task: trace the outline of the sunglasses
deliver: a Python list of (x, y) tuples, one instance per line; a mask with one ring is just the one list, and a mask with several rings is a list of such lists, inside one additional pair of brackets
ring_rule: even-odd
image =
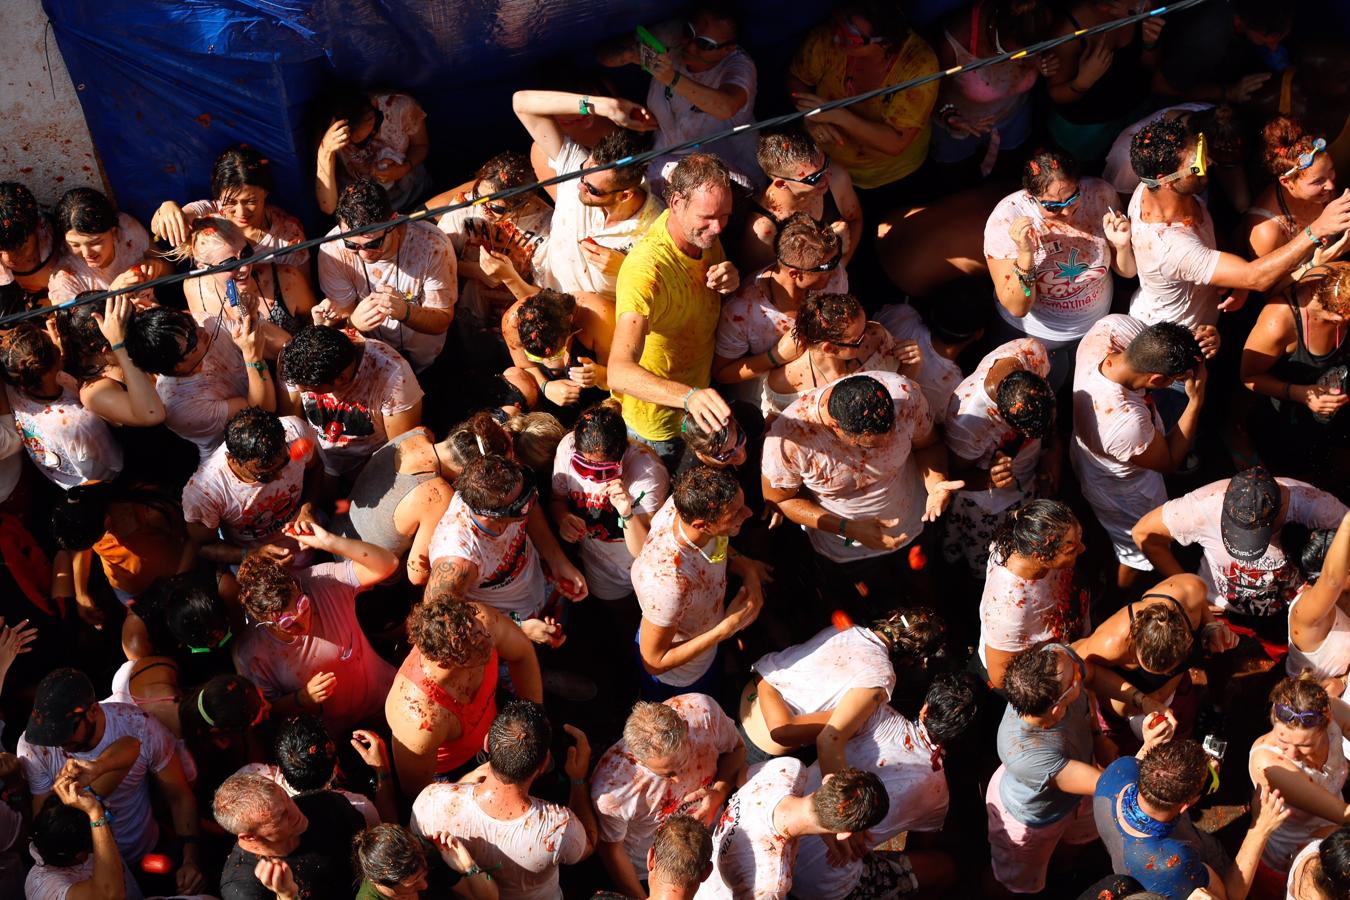
[(222, 260), (210, 265), (215, 266), (221, 266), (232, 265), (245, 262), (253, 256), (255, 252), (255, 248), (253, 244), (249, 242), (245, 242), (244, 246), (238, 254), (232, 257)]
[(1299, 154), (1297, 158), (1297, 165), (1284, 172), (1281, 177), (1290, 177), (1301, 171), (1308, 169), (1313, 163), (1317, 155), (1326, 150), (1327, 144), (1325, 138), (1318, 138), (1314, 143), (1312, 149), (1307, 152)]
[(307, 594), (302, 593), (296, 602), (294, 613), (284, 613), (269, 622), (258, 622), (257, 626), (268, 625), (273, 625), (283, 630), (288, 631), (296, 625), (310, 606), (310, 599)]
[(389, 232), (386, 228), (385, 230), (371, 233), (370, 240), (363, 244), (355, 242), (346, 238), (342, 238), (342, 243), (345, 248), (349, 250), (359, 251), (364, 250), (380, 250)]
[(190, 653), (196, 655), (208, 653), (223, 648), (232, 638), (232, 631), (227, 627), (222, 637), (212, 646), (204, 647), (186, 646)]
[(379, 109), (375, 109), (373, 126), (369, 134), (361, 142), (353, 142), (353, 146), (360, 148), (364, 148), (370, 144), (378, 134), (382, 126), (385, 117), (383, 112)]
[(887, 39), (883, 36), (874, 35), (870, 37), (866, 36), (851, 23), (847, 19), (839, 18), (835, 32), (835, 42), (848, 48), (859, 48), (883, 42)]
[(199, 343), (199, 328), (194, 326), (188, 333), (185, 340), (185, 345), (183, 353), (183, 358), (191, 355), (196, 349)]
[(1059, 211), (1075, 204), (1079, 200), (1081, 191), (1076, 189), (1073, 194), (1063, 200), (1058, 201), (1052, 200), (1045, 200), (1037, 198), (1036, 201), (1044, 210), (1051, 211)]
[[(505, 201), (497, 202), (482, 202), (481, 205), (488, 211), (497, 217), (505, 216), (524, 206), (528, 199), (528, 195), (522, 194)], [(471, 193), (471, 199), (475, 201), (481, 200), (482, 196), (476, 183)]]
[(805, 273), (814, 273), (831, 272), (838, 268), (842, 260), (842, 247), (833, 258), (824, 263), (813, 267), (794, 266), (785, 262), (780, 259), (778, 261), (781, 266)]
[(828, 155), (824, 155), (822, 165), (815, 171), (800, 178), (795, 178), (784, 176), (780, 176), (783, 181), (799, 183), (814, 187), (817, 185), (827, 176), (831, 161)]
[(574, 470), (584, 479), (600, 482), (610, 481), (620, 477), (622, 472), (622, 461), (596, 463), (586, 459), (581, 453), (574, 453), (571, 460)]
[(715, 51), (724, 48), (733, 44), (735, 40), (730, 40), (722, 42), (718, 42), (713, 39), (703, 35), (698, 34), (693, 22), (687, 22), (686, 27), (690, 37), (700, 50), (707, 51)]
[(866, 329), (863, 335), (855, 341), (850, 342), (839, 339), (833, 339), (828, 342), (838, 347), (842, 347), (852, 349), (856, 349), (862, 346), (866, 338)]
[(720, 463), (728, 463), (739, 452), (747, 445), (747, 437), (744, 431), (737, 427), (737, 435), (734, 443), (730, 448), (717, 452), (708, 452), (704, 455)]
[(592, 185), (583, 178), (578, 179), (580, 189), (592, 197), (598, 198), (612, 195), (619, 192), (622, 189), (615, 189), (607, 191), (603, 191)]
[(1279, 703), (1274, 705), (1274, 711), (1276, 719), (1284, 724), (1304, 728), (1311, 728), (1320, 726), (1325, 720), (1325, 712), (1320, 710), (1314, 710), (1298, 711), (1286, 704)]
[(516, 499), (506, 506), (498, 509), (476, 509), (470, 507), (475, 514), (491, 518), (520, 518), (528, 515), (537, 498), (538, 493), (532, 474), (526, 469), (522, 474), (522, 487)]

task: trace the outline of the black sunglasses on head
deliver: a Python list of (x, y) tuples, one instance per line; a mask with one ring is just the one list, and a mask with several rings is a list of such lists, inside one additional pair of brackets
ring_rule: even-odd
[(473, 510), (477, 514), (492, 518), (517, 518), (527, 515), (537, 498), (537, 488), (532, 473), (528, 470), (522, 470), (522, 486), (520, 492), (515, 500), (503, 507), (495, 509)]
[(368, 135), (361, 142), (353, 142), (353, 146), (357, 148), (363, 148), (369, 145), (378, 134), (384, 121), (384, 113), (377, 108), (374, 111), (374, 120), (372, 128)]
[(842, 247), (833, 258), (822, 264), (812, 267), (803, 267), (790, 264), (780, 259), (778, 261), (780, 265), (802, 272), (809, 273), (829, 272), (837, 269), (842, 260)]
[(253, 256), (255, 252), (255, 246), (250, 242), (245, 242), (244, 246), (238, 254), (234, 256), (220, 261), (214, 264), (216, 266), (230, 265), (245, 262)]
[(698, 34), (697, 30), (692, 22), (687, 22), (686, 26), (691, 39), (701, 50), (708, 51), (715, 51), (734, 44), (734, 40), (730, 40), (722, 42), (718, 42), (713, 39), (703, 35)]
[(779, 176), (785, 181), (805, 184), (814, 187), (827, 175), (831, 162), (829, 156), (825, 155), (821, 167), (815, 171), (807, 175), (800, 178), (795, 178), (784, 176)]

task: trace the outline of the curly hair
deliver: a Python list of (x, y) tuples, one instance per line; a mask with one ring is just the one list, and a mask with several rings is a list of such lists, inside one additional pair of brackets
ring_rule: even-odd
[(996, 530), (992, 543), (991, 556), (997, 565), (1005, 565), (1013, 553), (1046, 562), (1058, 556), (1067, 540), (1072, 529), (1079, 524), (1071, 509), (1060, 501), (1036, 498), (1013, 509)]
[(996, 393), (996, 406), (1000, 415), (1006, 423), (1028, 439), (1038, 440), (1049, 435), (1054, 418), (1056, 399), (1054, 391), (1046, 379), (1035, 373), (1024, 369), (1018, 369), (1010, 373), (999, 383)]
[(1185, 123), (1179, 120), (1161, 117), (1147, 124), (1138, 131), (1131, 140), (1130, 154), (1131, 166), (1140, 178), (1158, 179), (1178, 171), (1183, 163), (1183, 155), (1193, 138)]
[(578, 303), (573, 295), (549, 289), (544, 289), (522, 302), (516, 314), (517, 334), (526, 352), (536, 356), (547, 358), (565, 349), (564, 345), (574, 328), (574, 318)]
[(1160, 322), (1148, 327), (1132, 341), (1126, 351), (1126, 359), (1130, 366), (1141, 372), (1160, 375), (1174, 379), (1181, 376), (1203, 362), (1203, 354), (1197, 339), (1191, 330), (1179, 324), (1171, 322)]
[(813, 345), (842, 339), (852, 324), (861, 317), (865, 318), (865, 311), (861, 303), (850, 293), (812, 293), (799, 309), (794, 326), (794, 336), (803, 343)]
[(487, 628), (479, 619), (473, 605), (459, 600), (430, 598), (416, 604), (405, 621), (408, 637), (424, 658), (442, 666), (463, 668), (482, 664), (487, 658), (493, 644)]
[(738, 480), (730, 470), (700, 464), (691, 467), (677, 477), (672, 494), (676, 510), (683, 521), (690, 523), (701, 521), (708, 523), (715, 522), (727, 513), (741, 488)]
[(345, 187), (338, 198), (334, 214), (340, 226), (347, 230), (388, 221), (395, 215), (386, 189), (377, 181), (367, 178), (361, 178), (352, 182)]
[(1022, 187), (1033, 198), (1042, 198), (1056, 180), (1076, 181), (1079, 177), (1079, 165), (1075, 158), (1060, 148), (1038, 148), (1027, 159), (1022, 168)]
[(869, 627), (887, 646), (893, 665), (926, 669), (947, 656), (947, 627), (944, 619), (934, 610), (928, 607), (897, 608), (884, 618), (875, 620)]
[(449, 461), (460, 470), (473, 460), (489, 455), (509, 456), (512, 451), (512, 440), (510, 435), (492, 415), (481, 410), (453, 428), (446, 439)]
[(330, 326), (309, 325), (302, 329), (284, 345), (280, 360), (280, 374), (285, 381), (298, 387), (311, 388), (333, 384), (356, 359), (356, 346), (346, 333)]
[(92, 188), (80, 187), (66, 192), (59, 200), (56, 209), (56, 221), (61, 234), (72, 232), (92, 235), (105, 233), (116, 228), (118, 224), (118, 211), (108, 197)]
[(1138, 789), (1141, 796), (1164, 811), (1178, 810), (1183, 804), (1194, 801), (1203, 789), (1209, 766), (1209, 757), (1198, 742), (1186, 739), (1176, 739), (1154, 746), (1139, 763)]
[(618, 401), (611, 399), (591, 406), (580, 414), (573, 429), (576, 453), (600, 453), (606, 461), (615, 462), (622, 459), (628, 447), (627, 431)]
[(665, 191), (665, 199), (668, 206), (672, 204), (673, 199), (678, 196), (688, 201), (698, 190), (731, 189), (732, 183), (729, 170), (723, 161), (715, 155), (705, 152), (694, 152), (682, 158), (668, 176)]
[(820, 825), (832, 833), (858, 833), (873, 827), (883, 819), (889, 811), (889, 799), (884, 785), (876, 774), (850, 766), (843, 769), (826, 780), (811, 796), (812, 810)]
[(505, 506), (514, 489), (523, 483), (526, 476), (523, 467), (513, 459), (498, 455), (487, 455), (469, 462), (456, 480), (455, 488), (471, 510), (495, 510)]
[(829, 262), (842, 251), (839, 235), (825, 223), (818, 222), (806, 212), (797, 212), (780, 224), (774, 238), (775, 257), (780, 264), (794, 268), (812, 268)]
[(791, 125), (778, 130), (765, 130), (760, 132), (757, 142), (756, 157), (759, 166), (769, 178), (779, 177), (799, 166), (809, 164), (815, 160), (820, 153), (820, 149), (801, 125)]
[[(486, 161), (475, 173), (475, 195), (480, 196), (530, 185), (535, 179), (534, 170), (527, 155), (516, 151), (507, 151), (498, 154)], [(502, 201), (509, 206), (521, 206), (528, 200), (529, 192), (522, 192)]]
[(233, 415), (226, 424), (224, 442), (230, 455), (239, 461), (260, 463), (274, 460), (287, 449), (285, 429), (279, 416), (260, 407), (246, 407)]
[(25, 321), (0, 334), (0, 377), (8, 384), (28, 394), (40, 391), (44, 377), (60, 364), (60, 352), (46, 331), (30, 321)]
[(1312, 300), (1321, 308), (1339, 316), (1350, 316), (1350, 262), (1337, 261), (1326, 264), (1315, 269), (1315, 276), (1310, 280), (1306, 275), (1302, 282), (1312, 281), (1313, 287)]
[[(591, 162), (595, 165), (607, 165), (633, 157), (650, 149), (653, 141), (653, 134), (618, 128), (603, 137), (590, 152)], [(631, 163), (612, 168), (612, 189), (616, 191), (633, 190), (642, 186), (645, 176), (645, 168), (641, 165)]]
[(1140, 664), (1150, 673), (1171, 673), (1185, 661), (1193, 649), (1194, 641), (1189, 620), (1172, 603), (1160, 602), (1142, 607), (1136, 611), (1130, 621), (1130, 637)]
[(35, 198), (25, 186), (17, 182), (0, 182), (0, 250), (11, 251), (20, 249), (39, 229), (42, 219), (42, 214)]
[(268, 621), (291, 603), (299, 590), (299, 586), (290, 569), (275, 561), (259, 555), (246, 555), (241, 563), (236, 575), (239, 586), (239, 600), (248, 614), (257, 621)]
[(880, 382), (868, 375), (855, 375), (834, 382), (827, 405), (828, 413), (845, 432), (851, 435), (879, 435), (891, 433), (895, 424), (895, 401), (887, 389)]
[(229, 202), (242, 187), (258, 187), (270, 195), (274, 190), (274, 181), (270, 167), (270, 161), (257, 150), (246, 144), (241, 144), (224, 151), (215, 161), (211, 179), (211, 195), (220, 203)]

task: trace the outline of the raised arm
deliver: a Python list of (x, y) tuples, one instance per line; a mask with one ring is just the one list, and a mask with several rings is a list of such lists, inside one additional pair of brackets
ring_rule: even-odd
[(641, 105), (623, 99), (610, 97), (590, 97), (582, 94), (554, 91), (525, 90), (516, 92), (512, 99), (513, 110), (532, 138), (552, 158), (556, 157), (564, 145), (566, 138), (554, 117), (566, 115), (600, 115), (622, 127), (640, 131), (652, 130), (657, 126), (653, 116)]
[(1331, 614), (1345, 590), (1350, 574), (1350, 513), (1346, 513), (1328, 550), (1320, 576), (1315, 584), (1306, 590), (1290, 613), (1290, 640), (1303, 651), (1320, 646), (1330, 631), (1334, 620)]
[(93, 315), (103, 336), (108, 340), (112, 354), (123, 373), (125, 391), (109, 379), (103, 379), (80, 391), (81, 401), (85, 407), (107, 421), (122, 425), (145, 427), (161, 424), (165, 418), (165, 409), (152, 380), (132, 362), (125, 348), (126, 327), (134, 307), (128, 295), (107, 298), (103, 314), (94, 311)]
[(383, 581), (393, 574), (399, 564), (398, 558), (386, 549), (367, 542), (335, 535), (316, 523), (296, 521), (287, 527), (287, 532), (302, 546), (326, 552), (350, 560), (353, 564), (360, 588), (365, 589)]
[(1317, 242), (1339, 236), (1350, 228), (1350, 189), (1326, 206), (1316, 220), (1277, 250), (1250, 262), (1231, 253), (1222, 253), (1210, 283), (1217, 286), (1267, 292), (1317, 248)]

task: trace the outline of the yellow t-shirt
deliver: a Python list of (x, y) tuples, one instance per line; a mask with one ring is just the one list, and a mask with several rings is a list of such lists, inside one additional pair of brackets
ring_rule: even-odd
[[(616, 320), (626, 312), (635, 312), (647, 318), (648, 331), (639, 363), (642, 368), (660, 377), (703, 389), (710, 386), (716, 332), (721, 308), (721, 295), (706, 286), (707, 270), (725, 259), (720, 242), (697, 259), (687, 256), (676, 246), (667, 229), (669, 210), (660, 215), (624, 261), (617, 278)], [(614, 392), (622, 402), (623, 418), (632, 430), (648, 440), (661, 441), (677, 438), (684, 411)]]
[[(871, 121), (882, 122), (896, 129), (921, 128), (920, 132), (901, 154), (890, 156), (866, 149), (854, 143), (824, 145), (822, 149), (848, 170), (855, 185), (861, 188), (874, 188), (896, 181), (914, 172), (925, 161), (931, 137), (931, 115), (938, 96), (939, 83), (935, 81), (883, 97), (877, 97), (849, 107), (852, 112)], [(828, 102), (860, 93), (845, 84), (846, 54), (832, 41), (832, 28), (826, 24), (813, 30), (795, 57), (790, 70), (792, 77), (814, 87), (814, 93)], [(915, 33), (911, 33), (902, 46), (885, 79), (885, 84), (894, 85), (938, 70), (938, 59), (930, 46)]]

